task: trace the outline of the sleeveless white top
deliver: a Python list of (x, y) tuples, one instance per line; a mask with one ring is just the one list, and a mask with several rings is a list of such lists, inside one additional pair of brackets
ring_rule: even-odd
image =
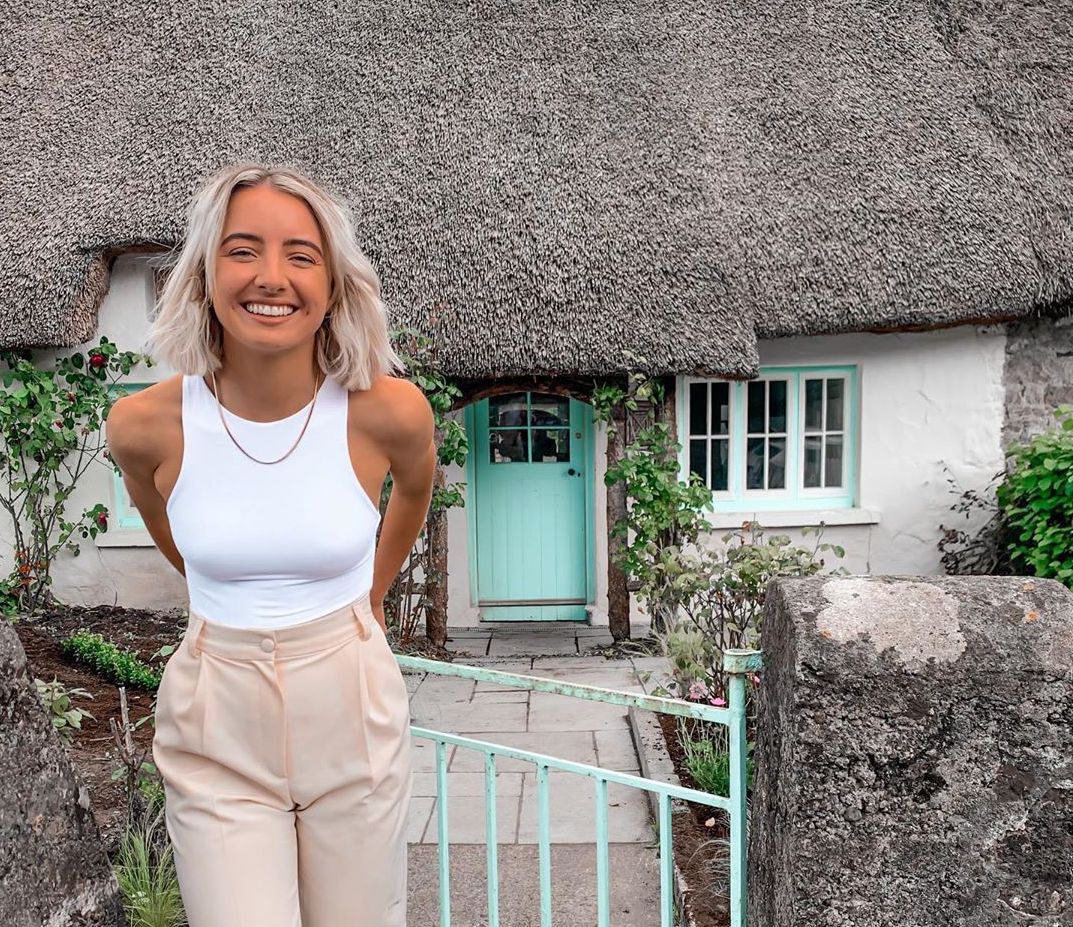
[[(376, 532), (381, 515), (355, 475), (348, 452), (347, 431), (348, 397), (346, 390), (329, 376), (322, 384), (308, 428), (292, 454), (279, 463), (264, 466), (249, 459), (231, 442), (220, 421), (215, 398), (201, 377), (185, 375), (182, 387), (183, 456), (179, 476), (166, 504), (173, 539), (184, 561), (191, 611), (217, 623), (235, 627), (280, 628), (310, 620), (354, 602), (371, 589)], [(259, 424), (222, 410), (235, 439), (252, 455), (263, 460), (276, 460), (294, 443), (309, 411), (309, 405), (285, 419)]]

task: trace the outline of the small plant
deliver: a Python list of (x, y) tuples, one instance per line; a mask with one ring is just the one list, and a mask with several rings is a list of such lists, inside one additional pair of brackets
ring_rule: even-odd
[(95, 720), (94, 715), (85, 709), (73, 706), (72, 702), (74, 698), (86, 698), (93, 699), (93, 695), (82, 687), (67, 688), (55, 678), (49, 683), (39, 678), (35, 678), (36, 689), (44, 707), (49, 712), (52, 724), (66, 744), (72, 743), (73, 730), (81, 730), (81, 720), (86, 717)]
[(154, 691), (160, 683), (160, 675), (142, 662), (136, 655), (121, 649), (95, 632), (81, 630), (62, 640), (60, 645), (63, 652), (90, 667), (103, 676), (121, 685), (133, 685)]
[[(725, 746), (720, 744), (719, 739), (725, 741), (725, 728), (722, 738), (703, 737), (695, 739), (689, 735), (681, 724), (679, 730), (679, 741), (684, 753), (684, 763), (698, 788), (718, 796), (729, 797), (730, 783), (730, 755)], [(749, 744), (746, 760), (746, 789), (748, 790), (752, 777), (752, 744)]]
[(108, 509), (100, 503), (87, 507), (74, 521), (68, 518), (65, 505), (84, 473), (106, 453), (101, 427), (114, 400), (111, 388), (139, 362), (151, 363), (145, 356), (121, 351), (104, 336), (88, 354), (77, 353), (58, 359), (53, 369), (39, 369), (28, 350), (0, 352), (7, 369), (0, 375), (0, 506), (10, 515), (14, 548), (12, 566), (0, 589), (0, 612), (31, 611), (53, 600), (51, 568), (56, 555), (65, 548), (77, 556), (79, 549), (76, 537), (91, 538), (108, 529)]
[[(998, 505), (997, 488), (1005, 477), (1004, 471), (995, 474), (982, 490), (973, 489), (963, 490), (947, 467), (947, 473), (947, 481), (958, 500), (950, 506), (950, 511), (964, 518), (967, 525), (962, 527), (940, 524), (941, 537), (937, 544), (944, 570), (948, 575), (990, 575), (1012, 573), (1014, 569), (1010, 561), (1011, 532), (1006, 515)], [(978, 527), (969, 527), (974, 522)]]
[(1011, 533), (1009, 549), (1014, 566), (1036, 576), (1054, 578), (1068, 586), (1073, 586), (1073, 406), (1063, 405), (1055, 412), (1059, 429), (1036, 436), (1024, 444), (1016, 445), (1010, 449), (1011, 464), (1007, 478), (997, 489), (997, 498)]
[(814, 575), (827, 565), (823, 555), (841, 558), (846, 554), (840, 546), (821, 542), (822, 528), (802, 528), (802, 534), (816, 536), (811, 547), (792, 544), (788, 535), (765, 536), (764, 530), (755, 522), (746, 522), (740, 530), (724, 534), (720, 549), (702, 548), (693, 553), (670, 546), (655, 557), (644, 595), (657, 596), (675, 611), (676, 624), (660, 637), (664, 652), (670, 661), (678, 697), (687, 699), (691, 686), (699, 682), (715, 697), (725, 698), (726, 678), (722, 667), (723, 653), (729, 649), (761, 649), (760, 619), (769, 582), (777, 577)]
[(182, 902), (180, 889), (174, 863), (173, 850), (163, 825), (164, 807), (162, 798), (150, 804), (149, 811), (142, 819), (127, 826), (123, 832), (115, 865), (116, 876), (124, 899), (124, 905), (131, 927), (186, 927), (188, 922)]

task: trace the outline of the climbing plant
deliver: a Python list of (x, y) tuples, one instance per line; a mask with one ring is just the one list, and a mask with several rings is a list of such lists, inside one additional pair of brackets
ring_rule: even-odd
[(0, 504), (11, 518), (13, 541), (12, 564), (0, 587), (0, 607), (5, 612), (30, 611), (53, 601), (51, 568), (58, 553), (64, 549), (78, 555), (78, 538), (91, 538), (108, 529), (108, 510), (101, 502), (88, 507), (75, 517), (67, 516), (67, 503), (85, 473), (106, 454), (101, 427), (114, 400), (109, 388), (141, 361), (151, 362), (140, 354), (121, 350), (106, 337), (85, 354), (78, 352), (58, 358), (52, 367), (39, 366), (30, 350), (0, 352), (5, 369), (0, 376)]
[[(434, 536), (441, 529), (446, 510), (464, 505), (464, 481), (444, 483), (438, 474), (435, 483), (427, 521), (399, 575), (385, 599), (385, 617), (396, 626), (400, 641), (405, 642), (415, 637), (419, 628), (426, 623), (429, 608), (432, 604), (429, 592), (433, 581), (443, 581), (442, 572), (437, 563), (437, 553)], [(468, 440), (463, 426), (448, 415), (462, 394), (457, 385), (438, 370), (436, 356), (436, 345), (431, 339), (411, 329), (403, 329), (392, 332), (394, 347), (406, 366), (406, 376), (423, 391), (434, 413), (438, 468), (453, 465), (464, 466), (468, 453)], [(391, 484), (390, 476), (385, 482), (381, 503), (385, 506), (390, 496)]]

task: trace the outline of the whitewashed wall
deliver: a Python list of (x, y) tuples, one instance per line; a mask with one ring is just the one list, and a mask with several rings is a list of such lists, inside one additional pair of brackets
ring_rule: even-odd
[[(855, 573), (942, 573), (938, 549), (940, 523), (963, 525), (963, 518), (948, 511), (954, 501), (944, 465), (963, 489), (982, 489), (1003, 466), (1001, 439), (1005, 397), (1003, 379), (1006, 338), (1004, 326), (969, 327), (930, 332), (828, 336), (761, 342), (760, 365), (859, 365), (861, 390), (860, 491), (858, 509), (822, 513), (827, 525), (822, 539), (846, 548), (846, 557), (837, 563)], [(756, 520), (805, 544), (814, 542), (793, 529), (812, 522), (818, 513), (761, 513)], [(720, 516), (712, 522), (723, 529), (741, 522), (739, 517)]]

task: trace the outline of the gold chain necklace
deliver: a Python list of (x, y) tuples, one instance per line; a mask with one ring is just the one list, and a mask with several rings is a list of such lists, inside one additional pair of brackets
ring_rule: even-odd
[(320, 380), (319, 375), (315, 380), (313, 396), (308, 414), (301, 430), (293, 445), (280, 457), (275, 460), (262, 460), (255, 457), (246, 451), (235, 438), (227, 424), (219, 398), (219, 393), (214, 371), (211, 371), (213, 390), (220, 420), (225, 431), (234, 445), (248, 458), (257, 463), (267, 465), (277, 464), (285, 459), (295, 450), (305, 433), (311, 420), (317, 399), (319, 395)]

